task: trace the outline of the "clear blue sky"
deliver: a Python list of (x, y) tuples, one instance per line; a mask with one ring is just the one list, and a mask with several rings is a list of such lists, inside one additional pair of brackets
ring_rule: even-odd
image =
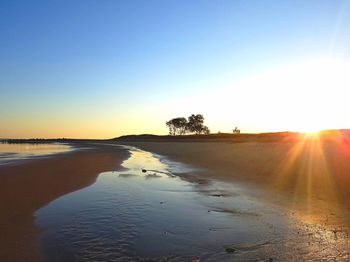
[[(251, 104), (247, 95), (240, 96), (242, 90), (237, 83), (265, 73), (301, 63), (328, 58), (348, 61), (350, 57), (350, 1), (323, 0), (307, 1), (113, 1), (102, 0), (64, 1), (30, 1), (2, 0), (0, 7), (0, 137), (109, 137), (129, 133), (166, 133), (164, 122), (168, 118), (196, 113), (203, 113), (212, 131), (229, 131), (235, 123), (248, 132), (261, 131), (279, 131), (289, 127), (285, 125), (264, 126), (264, 122), (278, 121), (274, 119), (265, 120), (258, 105), (245, 117), (244, 104)], [(267, 97), (259, 97), (268, 103), (273, 102), (270, 92)], [(226, 100), (218, 97), (221, 92), (225, 94)], [(251, 96), (256, 92), (253, 87)], [(221, 108), (222, 102), (227, 106)], [(256, 89), (264, 88), (264, 84)]]

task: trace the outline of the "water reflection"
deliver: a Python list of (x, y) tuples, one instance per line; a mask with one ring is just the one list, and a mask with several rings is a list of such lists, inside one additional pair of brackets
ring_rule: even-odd
[(16, 144), (0, 143), (0, 165), (3, 165), (15, 162), (16, 161), (36, 157), (40, 156), (44, 156), (52, 154), (66, 152), (72, 150), (71, 146), (64, 144), (53, 143), (47, 144), (40, 144), (22, 143)]
[(201, 169), (195, 169), (192, 167), (182, 163), (172, 162), (161, 156), (156, 154), (141, 150), (131, 146), (122, 146), (130, 151), (131, 155), (127, 160), (122, 163), (122, 167), (127, 171), (118, 173), (122, 176), (125, 174), (134, 173), (132, 174), (142, 175), (147, 178), (154, 177), (173, 177), (177, 174), (189, 173)]
[[(300, 260), (308, 256), (317, 257), (317, 250), (324, 247), (320, 242), (317, 248), (303, 245), (310, 237), (281, 210), (246, 195), (243, 189), (222, 182), (192, 183), (181, 179), (173, 174), (199, 171), (181, 164), (169, 161), (154, 154), (133, 148), (128, 148), (132, 155), (123, 164), (124, 171), (102, 173), (95, 184), (91, 186), (60, 198), (36, 212), (37, 224), (46, 230), (42, 240), (43, 249), (48, 261), (143, 261), (150, 259), (157, 261), (189, 261), (200, 258), (201, 261), (264, 260), (274, 259), (281, 260)], [(142, 172), (142, 169), (152, 171)]]

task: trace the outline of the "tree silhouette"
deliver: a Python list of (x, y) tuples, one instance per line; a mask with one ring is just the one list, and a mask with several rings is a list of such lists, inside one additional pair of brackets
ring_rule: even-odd
[(172, 135), (182, 135), (186, 134), (187, 130), (187, 122), (186, 118), (182, 117), (178, 117), (170, 120), (166, 122), (166, 124), (169, 129), (169, 134)]
[(193, 133), (198, 134), (209, 134), (210, 132), (209, 128), (208, 127), (204, 125), (204, 119), (203, 115), (199, 114), (196, 115), (192, 114), (188, 119), (188, 130)]
[(172, 135), (183, 135), (187, 133), (204, 134), (209, 134), (210, 132), (209, 128), (208, 127), (204, 125), (204, 119), (203, 115), (199, 114), (195, 115), (196, 114), (192, 114), (192, 115), (188, 117), (188, 122), (185, 117), (180, 117), (172, 119), (166, 122), (166, 125), (169, 129), (169, 134)]
[(207, 126), (203, 126), (201, 133), (206, 134), (210, 134), (210, 131), (208, 127)]

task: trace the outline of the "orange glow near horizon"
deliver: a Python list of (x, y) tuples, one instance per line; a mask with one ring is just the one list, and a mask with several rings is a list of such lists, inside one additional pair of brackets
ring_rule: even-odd
[(206, 86), (200, 93), (184, 96), (180, 98), (171, 97), (151, 103), (127, 104), (127, 108), (119, 108), (119, 104), (106, 106), (98, 101), (91, 108), (72, 111), (64, 107), (53, 112), (48, 111), (35, 113), (25, 110), (19, 115), (3, 119), (0, 128), (0, 138), (56, 138), (60, 137), (73, 138), (111, 138), (131, 134), (149, 134), (164, 135), (168, 133), (164, 122), (174, 117), (182, 116), (186, 117), (192, 113), (200, 113), (204, 115), (206, 124), (213, 133), (231, 133), (233, 128), (237, 125), (243, 133), (254, 133), (287, 131), (312, 133), (322, 130), (344, 128), (349, 128), (350, 124), (347, 120), (347, 91), (350, 84), (350, 75), (348, 71), (350, 63), (339, 59), (330, 59), (317, 59), (278, 67), (274, 69), (267, 69), (263, 72), (230, 82), (226, 86), (214, 87), (213, 83)]

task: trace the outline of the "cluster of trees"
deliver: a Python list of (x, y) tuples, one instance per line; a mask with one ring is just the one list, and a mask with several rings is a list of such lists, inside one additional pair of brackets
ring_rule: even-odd
[(172, 135), (184, 135), (189, 133), (202, 134), (209, 134), (210, 132), (209, 128), (208, 127), (204, 125), (204, 119), (203, 115), (199, 114), (195, 115), (195, 114), (190, 115), (187, 119), (183, 117), (180, 117), (172, 119), (166, 122), (166, 125), (169, 129), (169, 134)]

